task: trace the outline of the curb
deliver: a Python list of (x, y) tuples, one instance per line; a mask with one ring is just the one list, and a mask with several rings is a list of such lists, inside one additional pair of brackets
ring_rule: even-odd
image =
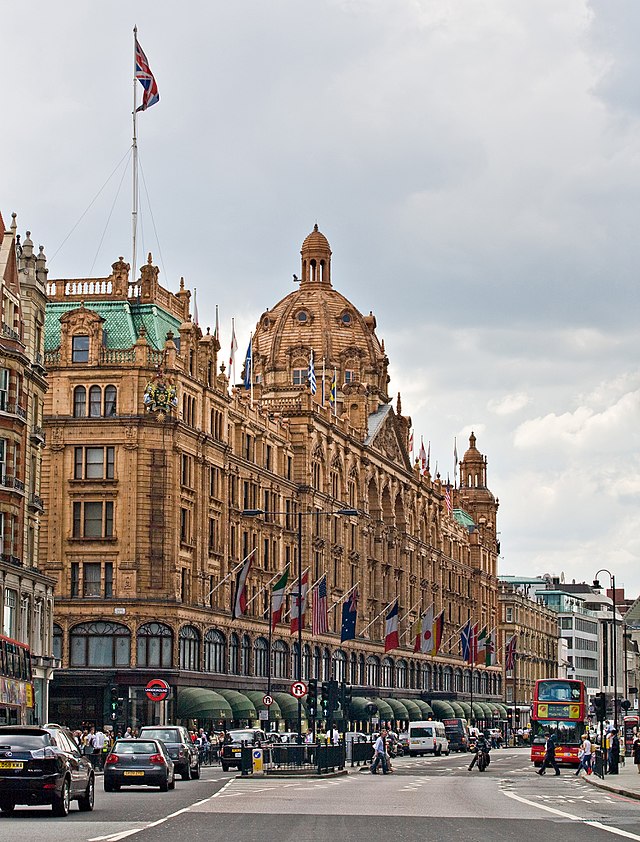
[(249, 781), (273, 779), (314, 779), (318, 780), (343, 776), (349, 774), (348, 770), (344, 769), (321, 774), (315, 773), (300, 773), (292, 772), (287, 774), (286, 772), (272, 773), (267, 773), (260, 775), (249, 774), (244, 776), (240, 774), (236, 775), (234, 779), (239, 780), (245, 780)]
[(593, 774), (589, 776), (581, 776), (582, 779), (592, 786), (607, 791), (622, 795), (634, 800), (640, 801), (640, 792), (625, 789), (621, 787), (612, 786), (596, 777), (596, 781)]

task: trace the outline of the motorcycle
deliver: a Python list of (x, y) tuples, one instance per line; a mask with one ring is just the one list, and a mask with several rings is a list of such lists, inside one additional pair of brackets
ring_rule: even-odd
[(479, 748), (477, 751), (478, 755), (477, 760), (477, 765), (480, 772), (484, 772), (490, 763), (490, 752), (488, 748), (483, 750)]

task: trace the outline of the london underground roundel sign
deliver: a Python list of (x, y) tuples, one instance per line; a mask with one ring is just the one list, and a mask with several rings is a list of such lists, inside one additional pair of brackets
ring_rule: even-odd
[(170, 691), (170, 686), (164, 679), (151, 679), (145, 687), (146, 696), (151, 700), (157, 702), (165, 700), (168, 696)]

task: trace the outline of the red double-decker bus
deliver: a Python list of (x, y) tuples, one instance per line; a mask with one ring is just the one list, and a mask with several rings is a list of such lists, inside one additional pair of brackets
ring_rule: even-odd
[(582, 681), (557, 678), (538, 680), (535, 686), (531, 722), (532, 726), (531, 739), (531, 759), (535, 766), (540, 766), (544, 758), (546, 737), (546, 733), (556, 733), (557, 737), (556, 752), (555, 756), (558, 763), (578, 766), (578, 752), (582, 739), (582, 734), (588, 731), (588, 706), (585, 686)]

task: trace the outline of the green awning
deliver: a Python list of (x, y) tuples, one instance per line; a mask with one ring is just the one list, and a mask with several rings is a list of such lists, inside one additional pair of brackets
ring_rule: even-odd
[(401, 700), (405, 706), (407, 710), (409, 715), (410, 721), (418, 721), (424, 719), (423, 714), (421, 709), (416, 700), (403, 698)]
[[(247, 690), (243, 690), (242, 693), (253, 703), (257, 713), (260, 709), (267, 709), (264, 705), (262, 700), (265, 694), (263, 691)], [(283, 718), (280, 708), (277, 702), (275, 700), (269, 708), (270, 716), (270, 721), (281, 719)]]
[(386, 698), (385, 701), (392, 709), (394, 713), (393, 720), (407, 722), (410, 720), (409, 713), (405, 705), (400, 700), (393, 698)]
[(434, 717), (433, 709), (429, 703), (421, 699), (416, 699), (414, 704), (417, 704), (420, 709), (422, 713), (421, 720), (427, 720)]
[(432, 700), (430, 703), (434, 713), (438, 719), (449, 718), (455, 718), (455, 712), (449, 703), (443, 700)]
[(274, 692), (272, 694), (279, 706), (283, 718), (290, 721), (297, 720), (298, 712), (298, 701), (292, 696), (284, 692)]
[(217, 692), (227, 700), (231, 708), (236, 719), (256, 719), (258, 715), (254, 703), (245, 695), (235, 690), (219, 689)]
[(459, 702), (450, 701), (449, 704), (453, 708), (456, 718), (466, 718), (466, 715), (462, 706)]
[(186, 687), (178, 689), (177, 716), (181, 718), (209, 719), (216, 720), (222, 719), (231, 721), (234, 717), (231, 707), (225, 698), (215, 691), (203, 688)]
[(463, 712), (463, 717), (469, 720), (471, 716), (471, 708), (470, 704), (466, 702), (461, 701), (457, 704), (462, 708)]
[(474, 702), (472, 706), (473, 712), (473, 716), (478, 719), (484, 719), (485, 715), (484, 709), (482, 707), (478, 702)]
[(508, 719), (508, 713), (507, 708), (504, 704), (500, 703), (496, 703), (496, 706), (500, 712), (500, 718), (506, 720)]
[(494, 706), (486, 702), (480, 702), (481, 705), (485, 712), (485, 720), (488, 722), (493, 721), (494, 717)]
[(367, 710), (367, 704), (375, 704), (369, 699), (355, 695), (352, 699), (350, 707), (350, 713), (351, 719), (355, 720), (368, 721), (371, 715)]
[(378, 714), (381, 720), (394, 720), (395, 718), (394, 712), (390, 705), (384, 700), (378, 697), (371, 697), (371, 701), (378, 707)]

